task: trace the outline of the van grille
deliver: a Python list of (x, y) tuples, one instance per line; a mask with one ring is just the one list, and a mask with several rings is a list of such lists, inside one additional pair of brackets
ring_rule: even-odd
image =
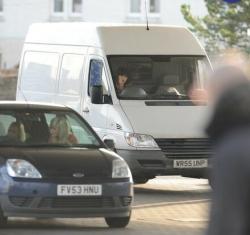
[(212, 152), (211, 146), (211, 142), (206, 138), (195, 138), (191, 139), (155, 139), (156, 142), (161, 149), (165, 154), (166, 157), (171, 158), (207, 158)]

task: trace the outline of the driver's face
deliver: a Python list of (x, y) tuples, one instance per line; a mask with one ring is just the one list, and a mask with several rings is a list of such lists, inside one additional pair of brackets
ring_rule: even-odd
[(122, 87), (123, 87), (128, 79), (129, 78), (125, 75), (119, 75), (118, 78), (118, 85)]

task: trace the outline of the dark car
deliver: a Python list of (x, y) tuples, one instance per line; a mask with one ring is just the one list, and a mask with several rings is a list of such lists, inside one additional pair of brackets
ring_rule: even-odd
[(104, 217), (109, 227), (125, 227), (129, 222), (131, 214), (131, 205), (133, 198), (133, 184), (130, 171), (125, 161), (109, 149), (105, 145), (81, 116), (71, 109), (63, 106), (58, 106), (32, 103), (0, 102), (0, 227), (6, 226), (8, 217), (46, 217), (71, 218), (94, 217)]

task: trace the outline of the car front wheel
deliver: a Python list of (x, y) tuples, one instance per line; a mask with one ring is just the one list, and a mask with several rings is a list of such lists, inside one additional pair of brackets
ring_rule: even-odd
[(1, 212), (1, 207), (0, 210), (0, 228), (6, 227), (7, 223), (7, 217), (4, 216), (2, 210)]
[(110, 228), (123, 228), (127, 226), (130, 220), (131, 215), (130, 215), (126, 217), (106, 217), (105, 220), (107, 224)]

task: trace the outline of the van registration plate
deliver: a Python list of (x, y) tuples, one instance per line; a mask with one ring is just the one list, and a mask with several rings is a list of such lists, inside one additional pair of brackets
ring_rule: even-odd
[(208, 167), (208, 160), (206, 159), (181, 159), (179, 160), (174, 160), (174, 162), (173, 167), (176, 168), (204, 168)]
[(57, 185), (57, 195), (60, 196), (98, 196), (102, 195), (102, 185)]

